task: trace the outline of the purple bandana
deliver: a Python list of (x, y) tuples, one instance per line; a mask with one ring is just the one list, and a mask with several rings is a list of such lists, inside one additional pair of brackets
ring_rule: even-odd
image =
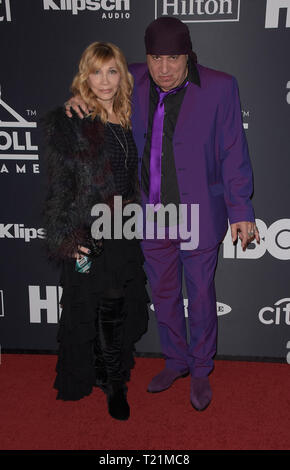
[(174, 55), (189, 54), (196, 62), (196, 56), (192, 49), (192, 45), (190, 35), (188, 28), (184, 23), (177, 19), (172, 17), (161, 17), (150, 23), (145, 32), (145, 42), (146, 54), (155, 55)]

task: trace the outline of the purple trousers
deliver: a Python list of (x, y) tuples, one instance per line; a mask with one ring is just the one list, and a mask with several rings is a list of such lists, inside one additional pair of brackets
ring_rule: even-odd
[[(162, 352), (165, 358), (167, 367), (176, 370), (189, 370), (193, 377), (203, 377), (208, 375), (213, 368), (213, 358), (216, 352), (217, 324), (216, 298), (214, 280), (219, 245), (211, 249), (205, 250), (180, 250), (180, 241), (167, 239), (161, 240), (156, 239), (152, 240), (147, 240), (142, 241), (142, 246), (145, 259), (145, 268), (149, 282), (158, 325)], [(183, 270), (188, 300), (188, 314), (189, 336), (187, 332), (184, 309), (182, 288), (183, 284)]]

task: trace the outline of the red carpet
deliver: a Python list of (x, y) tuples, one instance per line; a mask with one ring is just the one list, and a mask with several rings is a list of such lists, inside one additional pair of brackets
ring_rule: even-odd
[(62, 402), (55, 399), (56, 391), (52, 389), (56, 356), (44, 355), (20, 355), (4, 354), (1, 359), (0, 424), (0, 450), (9, 450), (163, 450), (290, 450), (290, 368), (288, 364), (217, 361), (215, 370), (211, 377), (214, 399), (209, 408), (203, 412), (195, 412), (189, 401), (190, 377), (177, 381), (171, 389), (159, 394), (150, 394), (146, 392), (146, 385), (150, 380), (163, 366), (163, 360), (156, 359), (137, 358), (130, 385), (128, 397), (131, 408), (131, 418), (126, 422), (117, 422), (107, 415), (105, 396), (99, 389), (95, 389), (92, 395), (77, 402)]

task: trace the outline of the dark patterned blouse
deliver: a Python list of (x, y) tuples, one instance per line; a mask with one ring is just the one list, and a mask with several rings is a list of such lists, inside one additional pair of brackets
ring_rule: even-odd
[(137, 149), (133, 137), (131, 130), (124, 130), (120, 124), (108, 123), (105, 127), (105, 146), (109, 153), (111, 167), (115, 182), (117, 193), (125, 199), (129, 199), (133, 189), (132, 186), (132, 182), (136, 178), (138, 161)]

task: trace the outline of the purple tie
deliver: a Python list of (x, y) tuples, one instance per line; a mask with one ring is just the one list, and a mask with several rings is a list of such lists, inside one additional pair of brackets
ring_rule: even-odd
[[(189, 82), (188, 81), (183, 85), (174, 89), (166, 92), (162, 92), (159, 88), (156, 88), (159, 95), (159, 99), (154, 115), (153, 119), (152, 132), (151, 142), (150, 161), (150, 173), (149, 196), (149, 203), (155, 205), (160, 204), (161, 173), (161, 165), (162, 143), (163, 132), (164, 114), (164, 98), (170, 94), (176, 93), (183, 88), (187, 86)], [(158, 210), (158, 206), (157, 206), (155, 210)]]

